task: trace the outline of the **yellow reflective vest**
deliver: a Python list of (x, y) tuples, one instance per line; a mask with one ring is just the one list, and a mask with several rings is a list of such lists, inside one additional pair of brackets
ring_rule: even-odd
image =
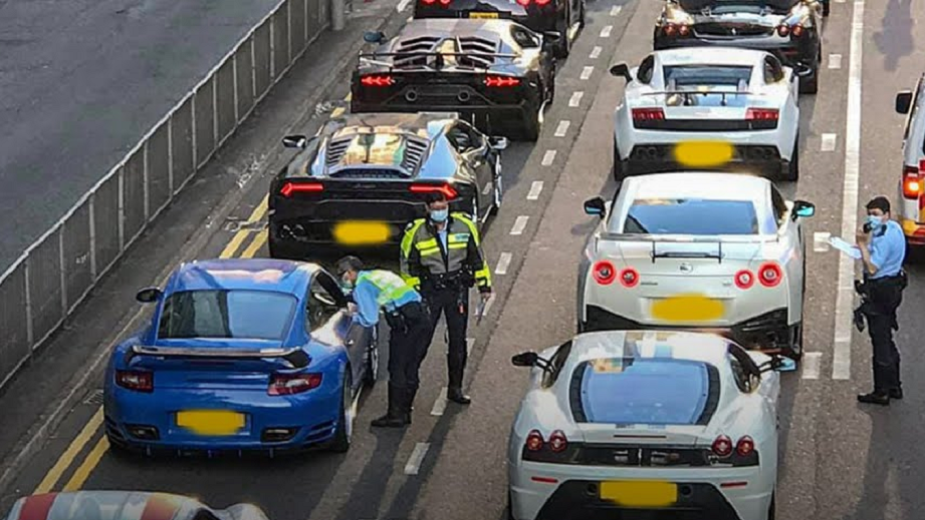
[(401, 245), (400, 267), (402, 276), (408, 284), (419, 289), (422, 279), (457, 273), (464, 269), (471, 271), (475, 278), (476, 284), (481, 292), (491, 291), (491, 280), (490, 271), (481, 249), (479, 233), (475, 223), (462, 213), (451, 213), (447, 221), (447, 244), (445, 250), (433, 223), (425, 218), (415, 220), (407, 226)]

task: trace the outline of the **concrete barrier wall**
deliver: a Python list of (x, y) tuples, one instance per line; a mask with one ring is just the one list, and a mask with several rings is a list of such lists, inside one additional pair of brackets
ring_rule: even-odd
[(174, 198), (250, 114), (255, 107), (330, 22), (328, 0), (282, 0), (271, 13), (258, 24), (116, 165), (51, 229), (32, 245), (0, 278), (0, 389), (56, 330), (148, 225)]

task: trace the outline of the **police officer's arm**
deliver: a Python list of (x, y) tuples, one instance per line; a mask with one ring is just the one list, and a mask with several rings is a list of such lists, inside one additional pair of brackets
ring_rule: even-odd
[(868, 275), (875, 275), (879, 269), (879, 266), (883, 264), (885, 253), (881, 252), (886, 248), (873, 246), (874, 251), (872, 255), (868, 247), (863, 246), (859, 248), (861, 254), (861, 258), (865, 268), (865, 270)]
[(414, 245), (414, 238), (420, 226), (419, 221), (414, 221), (407, 226), (400, 247), (400, 275), (408, 284), (416, 289), (420, 288), (420, 253)]
[(379, 306), (377, 302), (377, 289), (373, 284), (365, 280), (360, 280), (352, 292), (358, 311), (356, 316), (361, 325), (365, 327), (373, 327), (378, 323), (379, 317)]
[(480, 292), (487, 293), (492, 291), (492, 283), (490, 270), (481, 248), (480, 237), (476, 225), (471, 221), (466, 218), (465, 222), (470, 229), (470, 234), (469, 241), (467, 245), (468, 263), (474, 274), (476, 280), (476, 284)]

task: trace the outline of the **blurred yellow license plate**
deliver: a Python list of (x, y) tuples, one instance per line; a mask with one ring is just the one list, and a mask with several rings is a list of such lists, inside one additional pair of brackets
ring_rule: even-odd
[(600, 483), (600, 499), (609, 500), (623, 506), (634, 507), (664, 507), (673, 505), (677, 501), (678, 495), (676, 484), (667, 482), (647, 481), (610, 481)]
[(341, 222), (336, 225), (333, 232), (335, 240), (340, 244), (347, 245), (379, 244), (387, 241), (390, 237), (391, 233), (388, 225), (380, 222)]
[(724, 315), (724, 306), (722, 301), (699, 295), (677, 295), (679, 296), (652, 301), (651, 314), (655, 318), (667, 321), (688, 322), (701, 322), (721, 319)]
[(199, 435), (218, 436), (224, 436), (233, 435), (242, 429), (245, 425), (245, 415), (237, 412), (217, 410), (194, 410), (192, 411), (182, 411), (177, 413), (176, 421), (178, 426), (185, 428)]
[(476, 19), (495, 19), (499, 18), (498, 13), (474, 12), (469, 13), (469, 18)]

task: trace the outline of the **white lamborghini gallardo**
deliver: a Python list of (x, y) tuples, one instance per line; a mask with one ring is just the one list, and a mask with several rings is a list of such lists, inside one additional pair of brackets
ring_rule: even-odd
[[(783, 65), (774, 55), (764, 51), (717, 47), (698, 47), (656, 51), (644, 58), (639, 66), (630, 70), (625, 63), (614, 65), (609, 72), (627, 79), (623, 101), (614, 112), (613, 174), (618, 181), (629, 175), (691, 168), (703, 165), (711, 169), (733, 166), (740, 170), (746, 167), (795, 182), (799, 175), (799, 109), (798, 104), (799, 76), (807, 74), (809, 69), (796, 71)], [(724, 144), (720, 151), (707, 147), (704, 142)]]
[(522, 402), (511, 431), (508, 450), (510, 516), (515, 520), (591, 520), (618, 518), (741, 520), (773, 520), (778, 457), (777, 407), (780, 388), (778, 369), (783, 358), (746, 350), (722, 336), (701, 333), (654, 331), (644, 332), (604, 331), (580, 334), (562, 345), (539, 353), (525, 352), (511, 358), (514, 365), (532, 367), (530, 387)]

